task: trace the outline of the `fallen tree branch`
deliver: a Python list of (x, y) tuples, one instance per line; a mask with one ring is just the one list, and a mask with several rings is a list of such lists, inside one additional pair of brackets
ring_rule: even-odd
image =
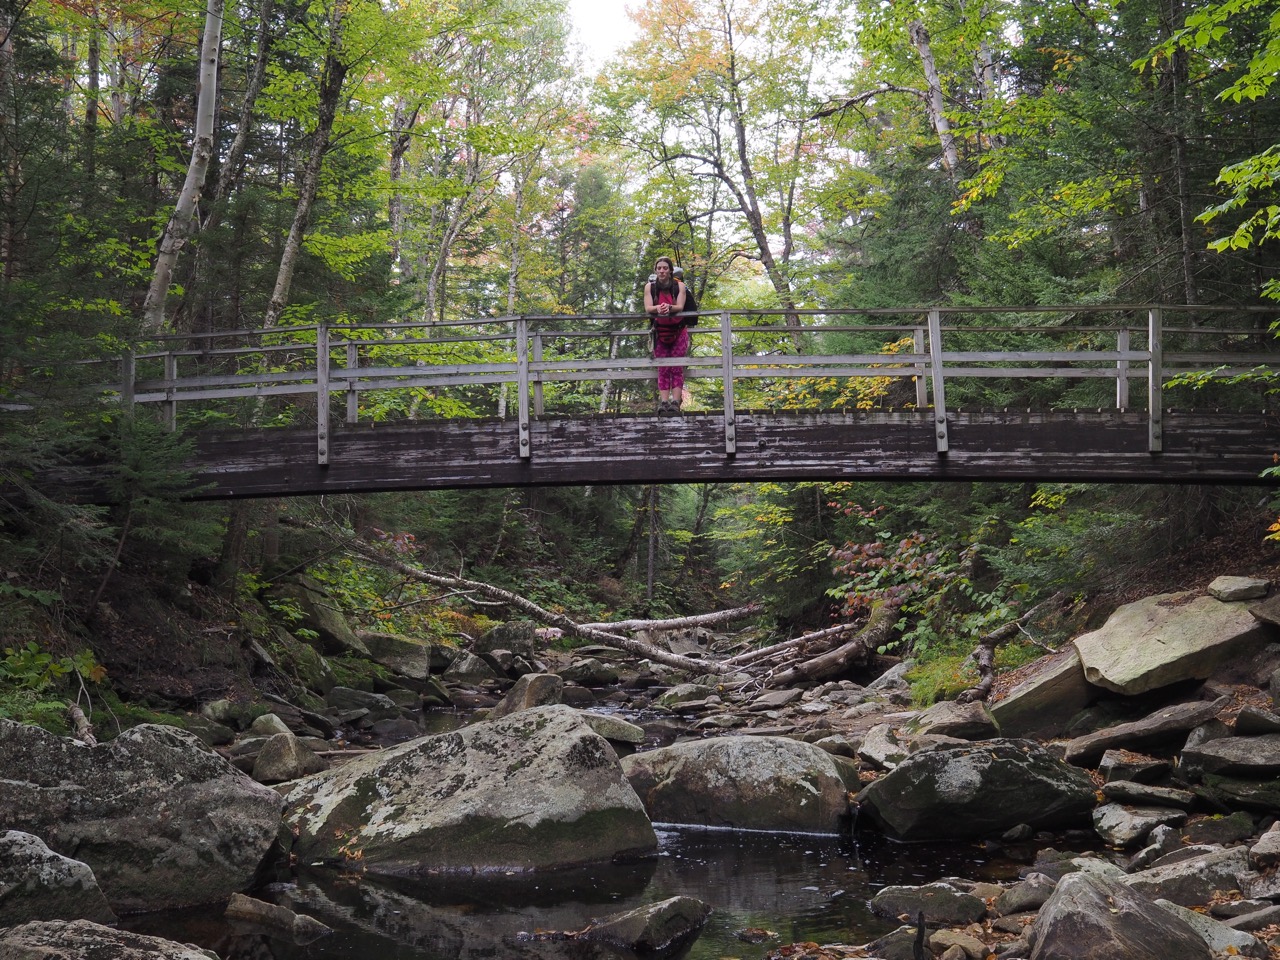
[(816, 642), (837, 638), (859, 628), (854, 624), (840, 624), (771, 645), (766, 647), (744, 652), (728, 659), (724, 663), (729, 666), (742, 667), (788, 653)]
[(454, 589), (471, 590), (507, 605), (543, 623), (560, 629), (565, 633), (624, 650), (637, 656), (696, 674), (727, 674), (732, 670), (715, 661), (696, 660), (665, 651), (646, 643), (603, 630), (578, 624), (567, 616), (549, 611), (523, 596), (496, 586), (451, 575), (438, 574), (413, 565), (390, 555), (383, 549), (357, 536), (348, 539), (347, 548), (369, 561), (378, 564), (417, 581)]
[(900, 601), (879, 601), (873, 609), (866, 625), (851, 639), (842, 645), (813, 658), (792, 666), (785, 670), (767, 675), (763, 681), (767, 687), (787, 687), (803, 681), (824, 679), (841, 673), (857, 662), (866, 658), (889, 639), (897, 622)]
[(97, 743), (96, 738), (92, 731), (91, 725), (86, 715), (78, 704), (70, 704), (67, 711), (72, 723), (74, 731), (74, 738), (91, 746)]
[(763, 609), (761, 605), (752, 603), (746, 606), (704, 614), (658, 620), (635, 620), (579, 624), (582, 629), (596, 629), (617, 631), (666, 630), (719, 624), (757, 614)]
[(1036, 617), (1043, 608), (1061, 601), (1063, 594), (1058, 592), (1025, 613), (1022, 617), (1004, 624), (980, 638), (972, 656), (979, 672), (979, 683), (957, 695), (956, 702), (967, 703), (980, 700), (985, 701), (989, 698), (995, 679), (994, 657), (996, 649), (1002, 642), (1023, 631), (1023, 625)]

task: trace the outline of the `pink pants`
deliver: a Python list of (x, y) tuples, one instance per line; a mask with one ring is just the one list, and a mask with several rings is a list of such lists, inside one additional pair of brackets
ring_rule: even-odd
[[(690, 336), (688, 328), (682, 328), (675, 343), (667, 345), (655, 340), (654, 349), (654, 357), (658, 358), (687, 356), (690, 344)], [(668, 366), (658, 368), (657, 386), (659, 390), (682, 390), (684, 379), (684, 367)]]

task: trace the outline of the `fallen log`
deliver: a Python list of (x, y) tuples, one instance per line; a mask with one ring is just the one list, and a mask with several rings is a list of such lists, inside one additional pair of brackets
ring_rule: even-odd
[(854, 637), (838, 647), (781, 671), (771, 672), (763, 678), (764, 685), (775, 688), (792, 686), (800, 682), (825, 679), (839, 675), (858, 663), (865, 663), (869, 656), (889, 640), (897, 622), (900, 601), (877, 601), (866, 624)]
[(408, 578), (438, 586), (470, 590), (501, 602), (549, 626), (555, 627), (568, 634), (627, 651), (639, 657), (699, 675), (710, 673), (721, 675), (730, 673), (733, 669), (711, 660), (698, 660), (674, 654), (638, 640), (578, 623), (566, 616), (546, 609), (532, 601), (513, 592), (497, 586), (452, 575), (435, 573), (409, 563), (388, 554), (385, 549), (356, 536), (348, 540), (347, 547), (365, 559), (383, 566)]

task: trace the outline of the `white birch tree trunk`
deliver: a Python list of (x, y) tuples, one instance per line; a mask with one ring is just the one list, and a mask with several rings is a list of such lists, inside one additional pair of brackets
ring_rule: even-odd
[(928, 94), (925, 103), (928, 116), (939, 138), (943, 152), (943, 163), (953, 181), (959, 174), (959, 157), (955, 137), (944, 111), (944, 99), (941, 81), (933, 54), (928, 30), (920, 20), (913, 20), (908, 27), (908, 34), (920, 57), (926, 78)]
[(221, 40), (224, 0), (207, 0), (205, 28), (201, 48), (197, 93), (196, 121), (191, 158), (184, 183), (175, 205), (175, 209), (159, 241), (155, 269), (143, 308), (144, 329), (158, 333), (165, 323), (165, 307), (173, 272), (179, 253), (194, 230), (199, 203), (213, 151), (214, 120), (216, 111), (218, 63)]

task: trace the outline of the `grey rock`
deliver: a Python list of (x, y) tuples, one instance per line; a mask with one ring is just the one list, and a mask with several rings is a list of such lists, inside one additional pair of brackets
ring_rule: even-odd
[(1272, 955), (1268, 947), (1251, 934), (1226, 925), (1203, 914), (1163, 899), (1157, 899), (1155, 904), (1189, 925), (1204, 941), (1215, 956), (1241, 956), (1268, 960)]
[(1212, 597), (1225, 602), (1260, 599), (1266, 597), (1270, 589), (1270, 581), (1260, 578), (1224, 575), (1216, 578), (1208, 585), (1207, 591)]
[(1161, 787), (1124, 780), (1113, 780), (1104, 784), (1101, 791), (1106, 798), (1116, 803), (1180, 808), (1189, 811), (1196, 801), (1195, 795), (1188, 791), (1167, 787)]
[(481, 657), (468, 651), (459, 651), (450, 665), (442, 674), (442, 678), (447, 681), (475, 684), (490, 680), (497, 680), (499, 676), (492, 666)]
[(1214, 718), (1200, 724), (1190, 731), (1183, 745), (1184, 750), (1190, 747), (1196, 747), (1209, 742), (1233, 736), (1235, 732), (1222, 719)]
[(1131, 888), (1153, 900), (1163, 898), (1184, 906), (1193, 906), (1209, 902), (1216, 891), (1240, 889), (1244, 878), (1250, 874), (1247, 851), (1240, 847), (1213, 851), (1173, 863), (1152, 867), (1128, 876), (1126, 882)]
[(619, 682), (619, 672), (616, 666), (595, 658), (585, 658), (574, 662), (560, 671), (562, 677), (567, 681), (574, 682), (586, 687), (601, 687), (613, 685)]
[(279, 734), (287, 734), (291, 732), (287, 724), (274, 713), (267, 713), (259, 716), (253, 720), (246, 732), (252, 736), (269, 737)]
[(1229, 815), (1202, 817), (1188, 823), (1181, 831), (1182, 843), (1230, 845), (1254, 836), (1256, 827), (1255, 818), (1246, 811), (1237, 811)]
[(1141, 755), (1131, 751), (1113, 750), (1105, 750), (1099, 762), (1098, 769), (1106, 782), (1127, 781), (1142, 783), (1149, 783), (1159, 780), (1168, 774), (1172, 766), (1171, 761)]
[(1064, 877), (1040, 911), (1029, 937), (1033, 945), (1030, 960), (1177, 960), (1212, 960), (1212, 953), (1197, 932), (1187, 924), (1120, 882), (1088, 873), (1073, 873)]
[(287, 795), (286, 823), (297, 834), (293, 849), (301, 861), (358, 862), (363, 870), (377, 874), (520, 872), (561, 868), (647, 854), (656, 850), (656, 836), (637, 795), (623, 775), (614, 750), (569, 706), (536, 707), (496, 720), (476, 723), (447, 734), (425, 737), (352, 760), (326, 772), (298, 781)]
[(0, 823), (40, 837), (51, 849), (87, 863), (116, 913), (174, 908), (216, 901), (249, 886), (278, 832), (282, 806), (280, 795), (246, 776), (192, 735), (168, 726), (144, 725), (132, 728), (109, 742), (91, 746), (0, 718), (0, 769), (7, 772), (0, 798)]
[(563, 698), (564, 680), (559, 675), (551, 673), (531, 673), (521, 676), (498, 704), (489, 712), (489, 719), (496, 719), (534, 707), (559, 704)]
[(679, 896), (593, 921), (581, 935), (584, 940), (601, 941), (646, 955), (669, 953), (697, 938), (711, 912), (711, 907), (697, 898)]
[(1240, 710), (1236, 717), (1235, 732), (1236, 736), (1244, 736), (1280, 733), (1280, 715), (1246, 704)]
[(1028, 741), (999, 740), (913, 754), (886, 775), (868, 785), (857, 797), (859, 808), (896, 837), (909, 840), (952, 839), (998, 836), (1011, 827), (1025, 823), (1041, 829), (1085, 822), (1096, 801), (1094, 783), (1080, 770), (1058, 759), (1036, 743)]
[(1036, 910), (1049, 899), (1058, 881), (1043, 874), (1033, 872), (1001, 893), (994, 902), (994, 909), (999, 915), (1004, 916)]
[[(297, 575), (288, 580), (278, 582), (271, 588), (270, 599), (274, 602), (290, 602), (301, 616), (294, 625), (295, 632), (305, 627), (308, 637), (314, 636), (312, 643), (320, 653), (327, 655), (352, 654), (369, 657), (369, 650), (352, 629), (333, 599), (317, 581), (305, 575)], [(300, 631), (294, 635), (301, 637)]]
[(1078, 653), (1072, 645), (1056, 654), (1037, 662), (1031, 675), (990, 708), (993, 719), (1005, 737), (1057, 736), (1064, 734), (1070, 720), (1098, 697), (1098, 691), (1085, 677)]
[(691, 741), (622, 758), (622, 767), (653, 821), (760, 830), (839, 833), (848, 814), (846, 786), (834, 758), (814, 745), (779, 736), (722, 736), (705, 740)]
[(227, 918), (237, 922), (238, 926), (249, 926), (270, 936), (287, 939), (298, 945), (306, 945), (332, 932), (331, 928), (313, 918), (298, 914), (288, 908), (236, 893), (230, 899), (224, 913)]
[(986, 913), (986, 905), (983, 900), (945, 881), (918, 886), (886, 886), (877, 891), (870, 902), (871, 912), (883, 917), (909, 916), (914, 918), (923, 911), (927, 925), (962, 926), (982, 919)]
[(1263, 908), (1240, 915), (1224, 921), (1224, 924), (1235, 929), (1249, 931), (1261, 930), (1280, 923), (1280, 904), (1271, 904)]
[(329, 764), (292, 733), (286, 731), (269, 738), (258, 753), (254, 762), (251, 776), (260, 783), (269, 784), (283, 783), (326, 770)]
[(1126, 806), (1118, 803), (1107, 803), (1099, 806), (1092, 813), (1094, 828), (1103, 841), (1115, 847), (1130, 847), (1142, 842), (1154, 827), (1164, 824), (1180, 824), (1186, 820), (1186, 811), (1166, 808)]
[(85, 920), (35, 922), (0, 930), (0, 958), (7, 960), (116, 960), (218, 960), (216, 953), (190, 945), (116, 929)]
[(804, 691), (792, 688), (788, 689), (766, 691), (752, 700), (748, 708), (752, 710), (773, 710), (781, 708), (801, 699)]
[(1109, 748), (1141, 749), (1151, 745), (1164, 743), (1213, 718), (1228, 706), (1228, 699), (1224, 697), (1211, 702), (1199, 701), (1167, 706), (1140, 720), (1113, 726), (1069, 740), (1065, 749), (1065, 760), (1077, 764), (1087, 764), (1097, 759)]
[(37, 921), (82, 919), (105, 924), (115, 923), (116, 918), (88, 865), (53, 852), (36, 836), (18, 831), (0, 832), (0, 927), (11, 926)]
[(1225, 661), (1250, 655), (1268, 643), (1268, 634), (1242, 603), (1225, 603), (1212, 597), (1165, 593), (1118, 607), (1101, 629), (1079, 636), (1072, 642), (1079, 652), (1086, 679), (1097, 686), (1131, 696), (1189, 679), (1206, 679)]
[(598, 735), (611, 742), (635, 745), (643, 742), (645, 738), (645, 730), (637, 725), (613, 715), (587, 711), (583, 711), (582, 717)]
[(931, 735), (973, 741), (999, 737), (1000, 731), (986, 704), (978, 701), (963, 703), (952, 701), (943, 701), (930, 707), (907, 726), (913, 735)]
[(1225, 738), (1183, 749), (1180, 767), (1186, 776), (1202, 776), (1207, 773), (1253, 779), (1273, 778), (1280, 773), (1280, 734), (1268, 734), (1259, 736)]
[(371, 659), (390, 670), (395, 675), (417, 681), (426, 681), (432, 674), (433, 667), (442, 671), (447, 665), (444, 658), (431, 643), (395, 634), (368, 631), (357, 634), (369, 651)]
[(1256, 869), (1265, 870), (1280, 864), (1280, 824), (1275, 824), (1267, 832), (1263, 833), (1249, 849), (1251, 863)]

